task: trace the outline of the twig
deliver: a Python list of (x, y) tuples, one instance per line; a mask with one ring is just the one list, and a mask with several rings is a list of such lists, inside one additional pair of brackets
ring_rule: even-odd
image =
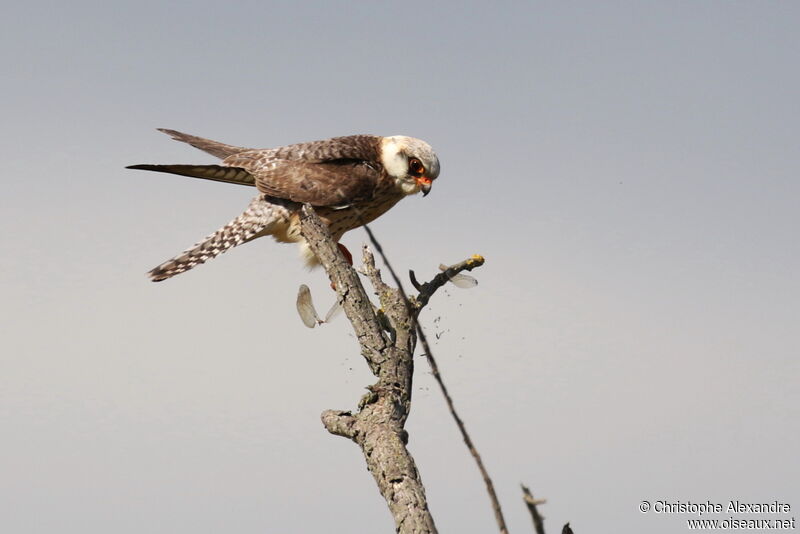
[(544, 499), (536, 499), (535, 500), (528, 487), (521, 483), (521, 487), (523, 494), (523, 500), (526, 504), (531, 515), (536, 534), (545, 534), (543, 522), (543, 517), (539, 512), (537, 506), (546, 502)]
[(474, 459), (484, 481), (490, 499), (497, 524), (501, 534), (507, 534), (508, 532), (498, 497), (497, 496), (491, 479), (483, 463), (480, 455), (473, 443), (467, 431), (463, 422), (456, 412), (452, 399), (443, 381), (435, 359), (431, 353), (431, 349), (423, 332), (418, 322), (417, 324), (417, 332), (427, 359), (431, 368), (432, 373), (440, 388), (443, 394), (449, 410), (459, 429), (462, 435), (463, 440)]
[(412, 279), (417, 287), (419, 294), (416, 299), (417, 303), (416, 307), (421, 309), (428, 303), (430, 299), (437, 290), (444, 285), (455, 275), (465, 270), (470, 271), (485, 264), (485, 259), (481, 256), (476, 254), (470, 258), (459, 263), (449, 267), (435, 276), (431, 281), (423, 284), (418, 284), (412, 270), (411, 273)]

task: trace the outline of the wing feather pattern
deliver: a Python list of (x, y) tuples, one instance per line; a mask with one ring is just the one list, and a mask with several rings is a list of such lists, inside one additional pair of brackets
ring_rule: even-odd
[(302, 203), (307, 202), (315, 206), (343, 206), (372, 198), (384, 174), (380, 162), (380, 138), (372, 135), (356, 135), (320, 141), (290, 145), (272, 150), (256, 150), (239, 152), (225, 159), (223, 164), (244, 169), (255, 177), (255, 185), (260, 191), (269, 195)]
[(309, 203), (315, 206), (339, 207), (373, 198), (376, 189), (381, 178), (381, 173), (364, 162), (313, 163), (302, 161), (273, 160), (270, 165), (250, 168), (244, 163), (241, 168), (248, 170), (255, 179), (255, 186), (262, 192), (268, 195), (301, 203)]

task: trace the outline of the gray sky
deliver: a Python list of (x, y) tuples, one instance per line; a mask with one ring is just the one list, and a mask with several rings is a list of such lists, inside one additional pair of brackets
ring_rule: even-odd
[[(253, 190), (122, 168), (133, 163), (205, 163), (212, 159), (155, 131), (164, 126), (244, 146), (271, 146), (354, 133), (405, 134), (426, 139), (438, 152), (443, 171), (430, 196), (406, 199), (373, 226), (398, 270), (431, 277), (439, 263), (455, 263), (477, 252), (487, 257), (478, 288), (438, 293), (424, 319), (446, 379), (492, 475), (513, 533), (532, 532), (517, 486), (522, 481), (549, 502), (542, 509), (551, 533), (569, 520), (576, 532), (683, 532), (688, 515), (640, 514), (639, 501), (783, 501), (800, 510), (798, 347), (800, 145), (799, 6), (789, 2), (429, 3), (309, 4), (304, 3), (134, 2), (15, 3), (3, 8), (2, 59), (4, 193), (0, 198), (3, 251), (0, 261), (0, 531), (18, 533), (391, 532), (392, 522), (356, 445), (326, 433), (317, 418), (325, 408), (352, 409), (371, 380), (345, 320), (312, 331), (304, 328), (293, 307), (298, 285), (308, 283), (321, 310), (333, 299), (323, 272), (303, 270), (295, 248), (260, 239), (164, 284), (149, 283), (143, 273), (230, 220), (247, 205)], [(492, 532), (495, 527), (482, 484), (421, 359), (408, 429), (436, 520), (442, 532)], [(344, 238), (356, 250), (366, 237), (359, 229)]]

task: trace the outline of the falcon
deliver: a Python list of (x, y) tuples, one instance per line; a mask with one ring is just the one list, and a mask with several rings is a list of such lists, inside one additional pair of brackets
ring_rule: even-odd
[(148, 273), (152, 281), (162, 281), (193, 268), (234, 247), (263, 236), (271, 236), (278, 241), (299, 243), (302, 255), (309, 266), (317, 265), (318, 261), (301, 235), (299, 213), (304, 202), (312, 205), (321, 219), (326, 223), (334, 240), (352, 263), (352, 256), (339, 241), (344, 233), (368, 223), (382, 215), (404, 197), (421, 192), (427, 196), (440, 170), (438, 158), (430, 145), (421, 140), (405, 136), (354, 135), (265, 149), (255, 149), (233, 146), (168, 129), (158, 129), (176, 140), (187, 143), (222, 160), (219, 165), (149, 164), (132, 165), (126, 168), (162, 172), (229, 183), (256, 187), (259, 192), (240, 216), (182, 253), (154, 268)]

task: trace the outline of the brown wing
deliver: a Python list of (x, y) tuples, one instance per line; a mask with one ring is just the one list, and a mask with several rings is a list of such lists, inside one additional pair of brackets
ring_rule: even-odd
[(380, 181), (386, 177), (378, 156), (380, 137), (366, 135), (358, 135), (287, 146), (272, 150), (260, 150), (244, 151), (230, 156), (224, 160), (223, 165), (244, 169), (255, 177), (257, 188), (265, 194), (298, 202), (307, 202), (315, 206), (337, 207), (371, 199)]
[(314, 163), (296, 161), (276, 160), (273, 165), (250, 171), (256, 180), (256, 187), (262, 192), (268, 195), (303, 203), (307, 202), (315, 206), (337, 207), (371, 199), (381, 178), (381, 173), (368, 164), (360, 162)]

